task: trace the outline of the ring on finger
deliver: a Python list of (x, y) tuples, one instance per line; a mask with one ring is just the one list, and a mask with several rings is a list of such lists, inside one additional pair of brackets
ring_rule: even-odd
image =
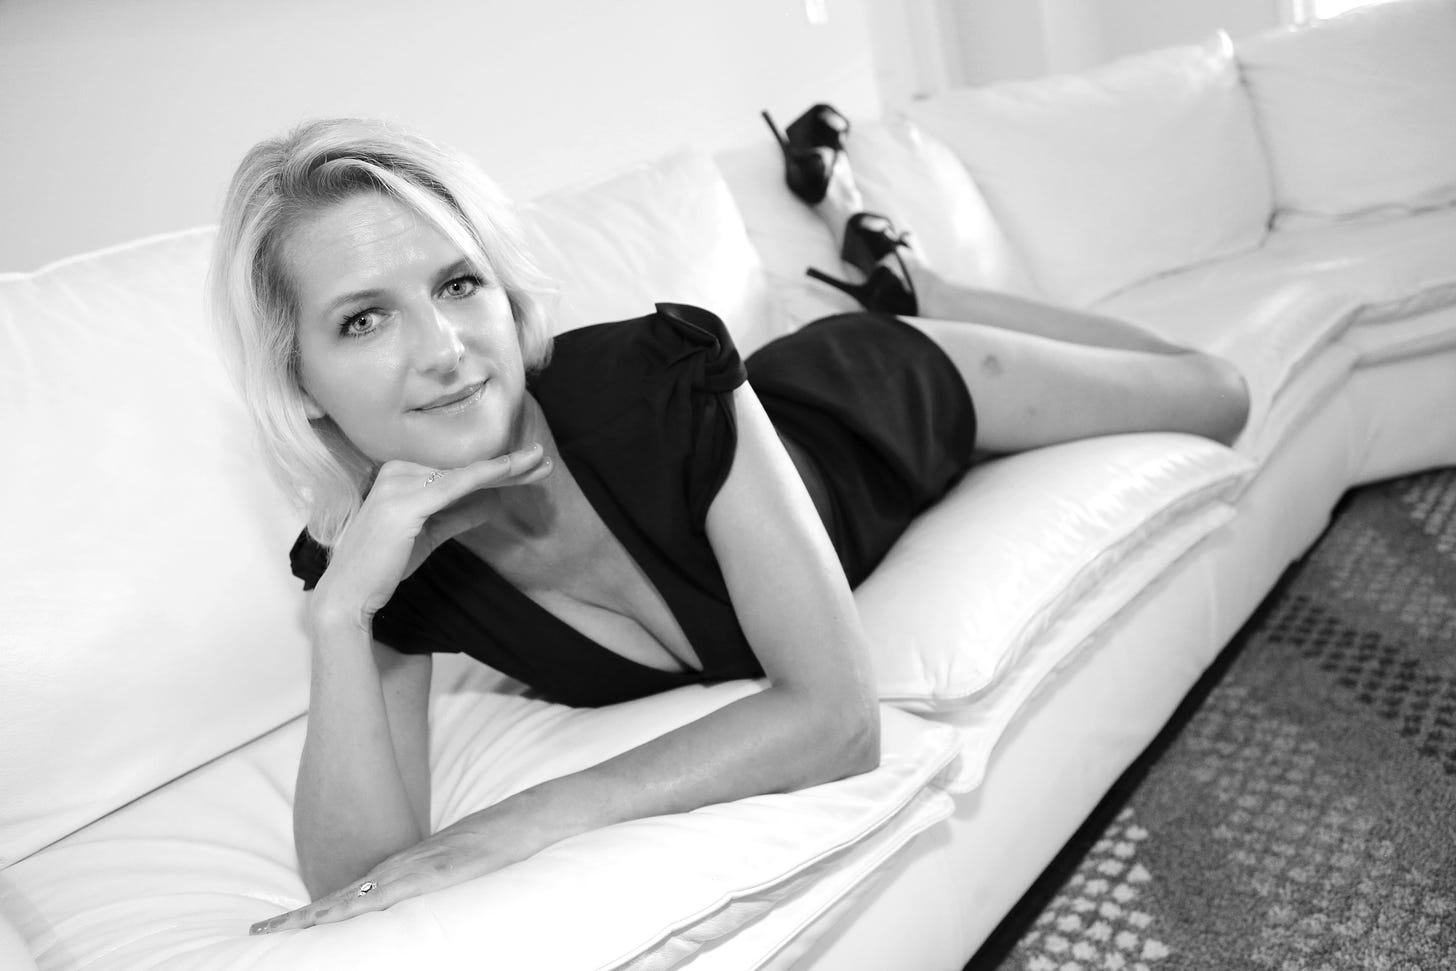
[(374, 881), (366, 881), (357, 888), (356, 896), (361, 897), (365, 896), (375, 889), (377, 885)]
[(434, 470), (424, 481), (422, 486), (429, 486), (438, 479), (442, 478), (448, 474), (448, 470)]

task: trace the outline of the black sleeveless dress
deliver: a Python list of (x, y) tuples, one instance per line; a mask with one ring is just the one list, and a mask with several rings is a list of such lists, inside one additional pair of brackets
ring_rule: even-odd
[[(767, 345), (743, 362), (719, 317), (697, 307), (661, 303), (651, 316), (572, 330), (556, 338), (551, 363), (529, 383), (571, 473), (604, 523), (646, 574), (665, 601), (703, 664), (702, 671), (666, 672), (628, 660), (579, 633), (531, 600), (458, 542), (445, 542), (408, 578), (374, 620), (374, 638), (404, 653), (464, 652), (558, 701), (586, 707), (618, 702), (697, 682), (760, 676), (762, 672), (735, 614), (705, 531), (707, 509), (728, 474), (737, 444), (732, 392), (747, 379), (809, 479), (818, 507), (852, 586), (867, 576), (915, 515), (944, 494), (966, 469), (975, 441), (975, 417), (970, 398), (955, 368), (933, 341), (892, 317), (862, 312), (825, 318)], [(328, 551), (304, 532), (291, 550), (292, 571), (311, 590), (327, 565)]]

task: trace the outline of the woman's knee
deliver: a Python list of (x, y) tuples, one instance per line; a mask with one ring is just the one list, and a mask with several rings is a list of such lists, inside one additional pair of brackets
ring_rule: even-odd
[(1239, 370), (1226, 359), (1200, 352), (1189, 352), (1197, 376), (1199, 425), (1197, 432), (1225, 444), (1232, 444), (1243, 430), (1249, 416), (1250, 398), (1247, 383)]

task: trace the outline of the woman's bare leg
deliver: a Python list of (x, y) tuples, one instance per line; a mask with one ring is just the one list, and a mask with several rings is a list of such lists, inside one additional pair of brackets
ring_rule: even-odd
[[(993, 452), (1011, 452), (1097, 435), (1142, 431), (1186, 431), (1229, 443), (1242, 431), (1250, 402), (1243, 377), (1225, 360), (1168, 342), (1127, 321), (948, 282), (918, 262), (911, 251), (901, 251), (916, 288), (921, 316), (904, 319), (937, 342), (961, 372), (977, 408), (978, 447)], [(814, 208), (840, 243), (849, 216), (863, 210), (863, 200), (843, 155), (833, 170), (825, 200)], [(883, 262), (900, 271), (893, 256)]]
[(977, 323), (916, 318), (902, 318), (937, 342), (960, 372), (976, 407), (978, 448), (994, 453), (1013, 452), (1092, 436), (1141, 431), (1182, 431), (1231, 444), (1247, 419), (1248, 398), (1242, 377), (1222, 359), (1195, 352), (1164, 353), (1078, 344)]

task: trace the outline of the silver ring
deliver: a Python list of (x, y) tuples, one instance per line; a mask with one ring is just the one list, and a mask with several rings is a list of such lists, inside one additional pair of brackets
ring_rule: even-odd
[(377, 885), (374, 881), (367, 881), (359, 886), (356, 895), (360, 897), (365, 896), (375, 889)]
[(448, 470), (434, 470), (425, 480), (422, 486), (428, 486), (438, 479), (442, 478), (448, 474)]

